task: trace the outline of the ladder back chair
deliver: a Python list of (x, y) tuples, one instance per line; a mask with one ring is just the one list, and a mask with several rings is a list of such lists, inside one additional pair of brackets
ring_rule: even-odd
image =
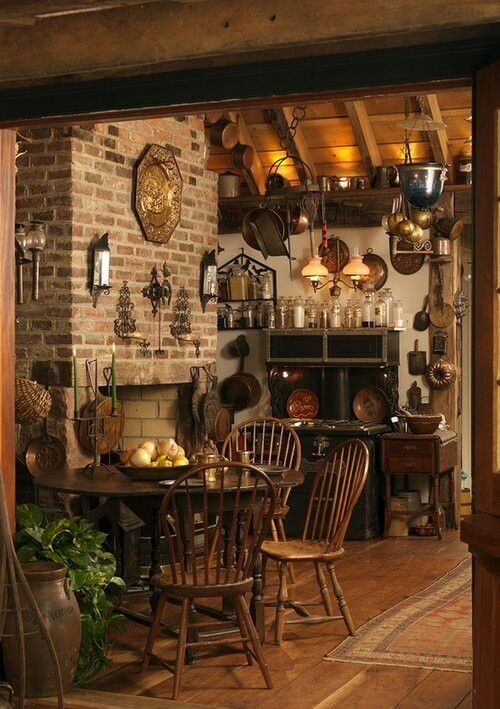
[[(221, 454), (230, 460), (234, 460), (238, 451), (247, 450), (251, 451), (253, 455), (252, 463), (257, 466), (268, 465), (282, 466), (291, 469), (299, 470), (301, 462), (301, 446), (299, 437), (293, 428), (281, 420), (270, 417), (259, 417), (246, 420), (233, 427), (224, 442)], [(291, 490), (290, 486), (277, 489), (277, 497), (275, 510), (271, 523), (271, 536), (274, 541), (287, 541), (284, 521), (289, 511), (288, 500)], [(288, 569), (291, 583), (295, 583), (295, 573), (293, 564), (289, 564)]]
[[(256, 659), (268, 689), (273, 687), (257, 633), (247, 606), (245, 595), (253, 586), (253, 567), (269, 528), (275, 504), (275, 488), (265, 473), (251, 465), (217, 463), (199, 466), (178, 477), (164, 496), (161, 507), (161, 517), (168, 558), (162, 572), (152, 577), (151, 583), (159, 595), (155, 613), (143, 655), (142, 670), (146, 670), (152, 656), (174, 674), (173, 700), (178, 698), (186, 651), (222, 644), (241, 643), (249, 666)], [(162, 614), (168, 597), (181, 598), (181, 614), (178, 634), (175, 668), (152, 654), (159, 630), (173, 633), (162, 622)], [(234, 605), (236, 620), (189, 622), (195, 598), (230, 598)], [(199, 639), (198, 632), (228, 626), (227, 632), (234, 633), (235, 623), (239, 631), (239, 638)], [(197, 613), (203, 614), (203, 608), (196, 608)]]
[[(344, 552), (343, 546), (345, 534), (355, 505), (366, 482), (369, 464), (369, 452), (365, 443), (357, 439), (342, 443), (332, 451), (316, 474), (310, 496), (302, 539), (288, 542), (265, 541), (262, 547), (264, 567), (268, 557), (279, 564), (279, 587), (276, 602), (265, 603), (276, 607), (275, 628), (275, 643), (280, 646), (283, 633), (285, 608), (293, 608), (302, 618), (286, 621), (292, 623), (314, 623), (343, 619), (350, 635), (354, 635), (355, 630), (348, 606), (335, 573), (334, 563)], [(288, 599), (286, 579), (287, 565), (292, 562), (314, 564), (321, 599), (320, 603), (309, 601), (293, 601)], [(334, 615), (322, 565), (325, 565), (336, 597), (341, 615)], [(326, 616), (311, 615), (305, 606), (323, 604)]]

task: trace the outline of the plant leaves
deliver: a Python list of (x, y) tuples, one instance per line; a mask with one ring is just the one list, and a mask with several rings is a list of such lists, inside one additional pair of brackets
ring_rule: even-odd
[(29, 528), (40, 527), (44, 521), (44, 516), (42, 510), (37, 505), (29, 503), (17, 507), (16, 514), (17, 525), (22, 528)]

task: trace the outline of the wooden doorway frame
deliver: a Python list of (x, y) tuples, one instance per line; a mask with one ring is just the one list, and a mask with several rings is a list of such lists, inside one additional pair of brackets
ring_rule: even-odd
[[(272, 63), (210, 69), (208, 79), (205, 70), (192, 71), (164, 76), (135, 77), (74, 85), (40, 86), (0, 91), (0, 140), (0, 238), (5, 246), (0, 253), (0, 313), (2, 317), (0, 356), (2, 375), (0, 382), (0, 461), (4, 469), (12, 508), (14, 503), (15, 452), (13, 398), (14, 364), (14, 259), (13, 233), (15, 205), (14, 178), (15, 143), (12, 129), (22, 125), (67, 124), (88, 121), (108, 121), (202, 112), (212, 109), (229, 109), (288, 101), (320, 100), (329, 97), (354, 97), (401, 91), (411, 86), (412, 91), (447, 88), (468, 85), (472, 82), (478, 69), (492, 62), (498, 50), (496, 37), (490, 46), (484, 39), (481, 43), (404, 48), (398, 51), (369, 52), (288, 62), (286, 67)], [(476, 597), (486, 583), (488, 590), (483, 597), (486, 603), (494, 603), (497, 610), (493, 623), (488, 607), (476, 608), (475, 627), (480, 629), (475, 635), (475, 656), (486, 670), (474, 673), (475, 690), (482, 703), (474, 702), (477, 707), (492, 707), (500, 678), (500, 524), (491, 531), (497, 535), (492, 560), (484, 563), (482, 575), (476, 574), (475, 587)], [(476, 285), (485, 276), (490, 282), (492, 265), (481, 259), (476, 259)], [(475, 456), (484, 445), (493, 445), (493, 438), (483, 437), (475, 429)], [(487, 89), (479, 80), (476, 89), (476, 111), (482, 116), (483, 106), (478, 93)], [(497, 524), (500, 502), (497, 498), (494, 519)], [(489, 531), (483, 527), (484, 544), (488, 545)], [(476, 377), (476, 392), (482, 391), (482, 381)], [(490, 624), (489, 631), (480, 624)], [(492, 666), (491, 657), (496, 660), (496, 667)], [(493, 324), (482, 316), (482, 322)], [(463, 537), (472, 544), (464, 532)], [(151, 96), (156, 98), (153, 106)]]

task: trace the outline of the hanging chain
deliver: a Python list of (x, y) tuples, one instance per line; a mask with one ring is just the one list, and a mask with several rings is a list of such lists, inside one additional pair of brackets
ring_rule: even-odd
[(307, 106), (296, 106), (293, 110), (290, 125), (283, 125), (278, 119), (275, 109), (267, 109), (264, 111), (265, 119), (273, 128), (277, 133), (282, 149), (289, 155), (295, 154), (294, 141), (300, 121), (305, 119)]

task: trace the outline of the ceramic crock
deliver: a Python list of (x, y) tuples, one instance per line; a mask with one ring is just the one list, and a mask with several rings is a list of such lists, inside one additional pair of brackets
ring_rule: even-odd
[[(46, 624), (58, 657), (64, 690), (71, 688), (76, 669), (81, 639), (81, 619), (77, 601), (69, 586), (69, 580), (66, 575), (67, 569), (63, 564), (47, 561), (25, 563), (22, 567), (27, 581)], [(50, 654), (46, 644), (39, 631), (37, 618), (28, 603), (22, 588), (18, 584), (21, 606), (24, 631), (26, 662), (26, 696), (31, 697), (53, 696), (57, 693), (54, 672)], [(15, 615), (12, 611), (7, 613), (5, 636), (2, 642), (4, 667), (7, 679), (17, 692), (20, 673), (18, 662), (18, 642)], [(14, 608), (11, 599), (8, 608)]]

